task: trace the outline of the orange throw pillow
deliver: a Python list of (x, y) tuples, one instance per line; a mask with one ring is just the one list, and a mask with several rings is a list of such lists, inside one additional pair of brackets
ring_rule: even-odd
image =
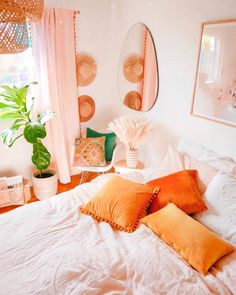
[(149, 209), (149, 212), (152, 213), (164, 207), (169, 203), (174, 203), (178, 207), (185, 212), (189, 214), (193, 213), (197, 213), (207, 209), (198, 190), (197, 186), (198, 182), (198, 176), (196, 170), (184, 170), (167, 176), (150, 181), (148, 184), (154, 187), (161, 187), (157, 197), (153, 201)]
[(173, 204), (169, 204), (164, 208), (143, 218), (141, 222), (147, 226), (156, 234), (179, 253), (191, 266), (201, 273), (205, 275), (213, 264), (225, 255), (234, 251), (234, 247), (220, 238), (214, 233), (178, 208)]
[(133, 232), (137, 228), (139, 221), (145, 214), (145, 212), (151, 201), (155, 197), (157, 190), (153, 193), (153, 188), (147, 185), (134, 182), (123, 178), (119, 176), (113, 176), (104, 186), (97, 194), (95, 197), (86, 204), (80, 208), (80, 212), (90, 215), (95, 219), (99, 221), (103, 221), (109, 223), (113, 227), (120, 230), (128, 232)]

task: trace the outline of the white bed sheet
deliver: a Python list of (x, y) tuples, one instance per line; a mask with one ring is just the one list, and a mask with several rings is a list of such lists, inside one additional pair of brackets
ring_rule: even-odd
[(30, 204), (0, 216), (0, 295), (39, 295), (69, 294), (80, 295), (111, 294), (141, 295), (162, 294), (194, 294), (198, 295), (211, 294), (236, 294), (236, 273), (235, 252), (229, 261), (224, 267), (224, 260), (211, 270), (214, 275), (210, 273), (204, 277), (191, 268), (178, 254), (161, 240), (149, 229), (141, 224), (134, 233), (126, 233), (112, 230), (111, 226), (103, 222), (99, 223), (90, 217), (80, 213), (78, 209), (82, 204), (90, 199), (98, 191), (111, 175), (105, 175), (97, 178), (91, 183), (84, 184), (70, 191), (51, 198), (47, 200)]

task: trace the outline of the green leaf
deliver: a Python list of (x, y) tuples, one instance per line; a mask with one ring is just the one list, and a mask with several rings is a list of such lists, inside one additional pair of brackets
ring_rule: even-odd
[(12, 101), (10, 102), (14, 101), (13, 97), (12, 96), (5, 93), (0, 93), (0, 97), (4, 98), (6, 101)]
[(24, 135), (22, 134), (21, 134), (14, 138), (13, 137), (15, 134), (16, 130), (15, 130), (11, 128), (10, 129), (4, 130), (0, 135), (1, 138), (4, 144), (5, 144), (9, 147), (11, 147), (17, 139), (21, 137), (22, 136)]
[(11, 101), (15, 103), (22, 109), (26, 110), (26, 98), (29, 86), (30, 85), (27, 85), (23, 87), (19, 88), (14, 85), (13, 88), (8, 87), (10, 86), (4, 85), (0, 87), (2, 88), (7, 92), (2, 94), (6, 96), (4, 97)]
[(26, 116), (21, 114), (16, 110), (9, 109), (5, 108), (7, 109), (0, 110), (0, 120), (5, 120), (18, 119), (27, 118)]
[(26, 124), (27, 120), (21, 119), (17, 119), (12, 125), (9, 129), (7, 129), (3, 130), (0, 134), (1, 140), (2, 138), (2, 142), (10, 147), (12, 146), (15, 141), (16, 140), (24, 134), (21, 134), (21, 135), (14, 138), (13, 138), (16, 132), (17, 131), (18, 131), (20, 127), (24, 126)]
[(38, 115), (38, 119), (41, 124), (44, 124), (49, 120), (55, 115), (55, 113), (49, 110), (47, 111), (45, 111), (41, 113)]
[(43, 170), (48, 168), (50, 164), (51, 156), (46, 147), (39, 141), (38, 142), (33, 144), (33, 150), (32, 161), (38, 170)]
[(4, 108), (11, 109), (18, 109), (19, 108), (16, 104), (5, 101), (0, 101), (0, 109), (6, 109)]
[(13, 137), (15, 133), (15, 130), (9, 129), (5, 129), (7, 130), (3, 130), (0, 135), (3, 143), (9, 146), (10, 146), (13, 140)]
[(25, 128), (24, 131), (24, 136), (27, 141), (31, 143), (36, 143), (38, 138), (44, 138), (46, 135), (46, 131), (45, 126), (37, 122), (33, 123), (28, 123)]
[(27, 95), (29, 87), (32, 83), (33, 85), (37, 84), (37, 82), (33, 82), (23, 87), (19, 88), (14, 85), (12, 88), (6, 85), (0, 87), (6, 91), (4, 93), (0, 93), (0, 98), (2, 98), (1, 104), (2, 103), (3, 103), (2, 107), (0, 105), (0, 109), (1, 108), (6, 108), (8, 103), (6, 102), (10, 102), (9, 103), (8, 107), (17, 108), (18, 108), (21, 113), (26, 113), (27, 111), (31, 111), (32, 103), (29, 109), (27, 109), (27, 104), (26, 99), (27, 101)]
[(6, 95), (9, 97), (11, 97), (11, 101), (15, 102), (17, 105), (21, 105), (20, 104), (17, 94), (17, 89), (14, 85), (13, 88), (8, 87), (10, 86), (4, 85), (0, 87), (6, 91)]
[(9, 87), (10, 86), (5, 85), (2, 85), (1, 88), (5, 90), (9, 95), (12, 95), (14, 91), (14, 93), (15, 93), (14, 89)]
[(21, 127), (25, 126), (28, 121), (27, 119), (17, 119), (13, 124), (11, 128), (15, 128), (13, 129), (17, 130)]
[(24, 105), (25, 107), (26, 103), (26, 99), (28, 91), (29, 85), (25, 85), (27, 86), (17, 89), (17, 96), (22, 106)]

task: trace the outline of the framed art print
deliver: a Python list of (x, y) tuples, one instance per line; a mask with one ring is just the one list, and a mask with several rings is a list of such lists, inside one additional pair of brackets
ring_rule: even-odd
[(201, 41), (198, 58), (198, 63), (191, 112), (193, 115), (236, 127), (236, 19), (229, 20), (206, 22), (202, 24), (201, 33)]

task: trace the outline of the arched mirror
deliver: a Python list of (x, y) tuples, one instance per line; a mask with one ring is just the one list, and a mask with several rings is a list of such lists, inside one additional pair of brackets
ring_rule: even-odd
[(155, 46), (149, 29), (143, 24), (137, 23), (131, 27), (125, 39), (120, 58), (118, 77), (118, 83), (119, 93), (123, 103), (128, 107), (137, 111), (147, 111), (151, 109), (155, 103), (158, 93), (158, 88), (159, 84), (158, 77), (158, 67)]

